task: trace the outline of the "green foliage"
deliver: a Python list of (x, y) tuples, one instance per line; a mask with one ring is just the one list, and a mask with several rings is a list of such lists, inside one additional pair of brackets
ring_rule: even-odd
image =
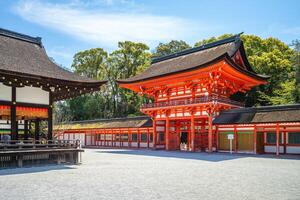
[(150, 58), (149, 47), (145, 44), (126, 41), (124, 42), (119, 42), (118, 49), (109, 54), (100, 48), (92, 49), (80, 52), (75, 54), (72, 66), (74, 72), (95, 79), (109, 81), (106, 85), (102, 87), (101, 91), (89, 95), (85, 95), (75, 98), (57, 103), (55, 109), (56, 122), (75, 120), (83, 120), (100, 118), (121, 117), (129, 115), (142, 115), (139, 111), (140, 106), (145, 100), (144, 98), (139, 96), (133, 92), (119, 87), (115, 80), (124, 79), (133, 76), (142, 71), (148, 66), (150, 65)]
[[(294, 74), (295, 68), (293, 67), (292, 60), (294, 54), (294, 50), (287, 45), (281, 41), (275, 38), (269, 37), (271, 38), (263, 39), (254, 35), (242, 35), (241, 38), (243, 42), (248, 59), (250, 64), (257, 73), (270, 76), (268, 80), (268, 84), (259, 86), (249, 91), (246, 95), (238, 94), (233, 96), (234, 99), (245, 100), (247, 106), (260, 105), (267, 105), (278, 104), (278, 102), (292, 102), (289, 100), (283, 99), (279, 100), (279, 98), (286, 98), (278, 92), (288, 85), (287, 83), (292, 81), (296, 77), (292, 74)], [(213, 37), (196, 43), (195, 46), (199, 46), (205, 44), (233, 36), (233, 34), (225, 34), (218, 37)], [(295, 98), (295, 95), (289, 95), (294, 98)], [(286, 83), (286, 85), (282, 85), (282, 83)]]
[[(140, 96), (133, 92), (119, 87), (116, 80), (123, 79), (136, 75), (146, 69), (150, 64), (151, 57), (165, 56), (174, 53), (190, 48), (188, 44), (181, 40), (173, 40), (168, 43), (160, 43), (155, 49), (152, 55), (149, 52), (149, 47), (142, 43), (137, 43), (129, 41), (119, 42), (118, 49), (109, 54), (101, 48), (97, 48), (79, 52), (74, 57), (72, 67), (76, 73), (100, 80), (106, 80), (109, 82), (102, 87), (101, 91), (75, 98), (70, 100), (59, 102), (55, 105), (55, 118), (56, 122), (75, 120), (83, 120), (101, 118), (119, 117), (141, 115), (139, 109), (142, 104), (152, 100)], [(253, 88), (245, 94), (241, 93), (234, 94), (232, 98), (239, 101), (245, 101), (247, 106), (298, 103), (300, 102), (300, 40), (293, 41), (292, 48), (276, 38), (271, 38), (263, 39), (254, 35), (241, 35), (246, 52), (250, 64), (257, 73), (262, 74), (269, 75), (268, 84)], [(233, 34), (225, 34), (218, 37), (214, 37), (197, 42), (194, 46), (198, 46), (233, 36)]]
[(191, 48), (187, 43), (181, 40), (173, 40), (168, 43), (160, 43), (155, 49), (152, 56), (155, 57), (159, 57), (169, 55), (175, 53)]

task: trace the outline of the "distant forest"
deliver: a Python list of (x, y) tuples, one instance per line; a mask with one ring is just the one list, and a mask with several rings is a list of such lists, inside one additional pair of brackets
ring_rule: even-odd
[[(135, 75), (141, 72), (150, 66), (151, 58), (167, 55), (229, 37), (234, 35), (230, 34), (225, 34), (218, 37), (214, 37), (197, 42), (192, 46), (181, 40), (173, 40), (167, 43), (160, 43), (152, 52), (146, 44), (133, 42), (129, 41), (119, 42), (117, 49), (110, 54), (101, 48), (95, 48), (75, 53), (71, 68), (74, 72), (94, 79), (103, 80), (108, 80), (107, 84), (103, 86), (99, 92), (55, 103), (55, 122), (58, 123), (65, 121), (85, 120), (103, 118), (123, 117), (141, 115), (139, 109), (142, 104), (152, 100), (141, 96), (129, 90), (120, 88), (116, 82), (117, 79), (124, 79)], [(254, 35), (242, 35), (241, 38), (243, 40), (249, 62), (257, 73), (272, 76), (269, 80), (269, 84), (256, 87), (252, 89), (245, 94), (236, 94), (231, 97), (236, 100), (245, 102), (247, 106), (263, 106), (268, 105), (291, 104), (300, 102), (300, 40), (295, 40), (290, 44), (286, 44), (278, 39), (272, 37), (264, 39)]]

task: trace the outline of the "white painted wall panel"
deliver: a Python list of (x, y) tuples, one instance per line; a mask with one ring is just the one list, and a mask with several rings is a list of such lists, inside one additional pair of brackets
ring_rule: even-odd
[(16, 90), (16, 98), (17, 102), (29, 103), (40, 104), (49, 105), (49, 92), (45, 91), (40, 88), (31, 87), (25, 86), (26, 87), (18, 88)]
[[(264, 149), (266, 153), (276, 153), (276, 146), (271, 146), (265, 145)], [(282, 153), (284, 152), (284, 148), (281, 146), (280, 145), (279, 152)]]
[(131, 145), (131, 147), (138, 147), (138, 143), (136, 142), (132, 142)]
[(140, 147), (145, 148), (147, 148), (147, 143), (140, 143)]
[(7, 86), (2, 83), (0, 83), (0, 100), (7, 101), (11, 101), (11, 97), (12, 91), (11, 87)]
[(293, 154), (300, 154), (300, 147), (298, 146), (287, 146), (286, 151), (288, 152), (286, 153)]

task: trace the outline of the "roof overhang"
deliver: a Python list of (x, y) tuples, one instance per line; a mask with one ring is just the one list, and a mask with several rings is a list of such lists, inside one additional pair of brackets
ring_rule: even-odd
[(143, 92), (143, 89), (151, 87), (157, 87), (165, 85), (174, 84), (178, 84), (183, 83), (188, 81), (192, 81), (209, 78), (211, 72), (215, 70), (221, 71), (224, 75), (235, 80), (243, 82), (250, 87), (258, 85), (267, 83), (268, 76), (258, 75), (252, 72), (243, 69), (237, 65), (227, 53), (225, 53), (217, 58), (203, 65), (193, 67), (186, 70), (182, 70), (145, 79), (141, 80), (132, 81), (120, 80), (117, 81), (121, 87), (126, 88), (132, 90), (136, 92)]
[(53, 101), (55, 101), (67, 99), (82, 95), (83, 94), (89, 93), (100, 90), (100, 87), (108, 81), (81, 82), (77, 81), (62, 80), (46, 77), (38, 76), (30, 74), (27, 74), (4, 70), (0, 70), (0, 82), (8, 86), (22, 87), (27, 86), (37, 87), (41, 88), (46, 91), (51, 91)]

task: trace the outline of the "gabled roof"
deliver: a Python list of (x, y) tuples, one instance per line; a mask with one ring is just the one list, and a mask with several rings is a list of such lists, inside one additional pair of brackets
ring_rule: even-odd
[(94, 120), (76, 121), (68, 122), (59, 126), (55, 126), (54, 130), (55, 129), (68, 130), (77, 129), (75, 130), (86, 129), (96, 129), (117, 128), (143, 128), (152, 127), (152, 120), (150, 117), (144, 116), (140, 116), (136, 117), (117, 118), (107, 119), (98, 119)]
[(294, 104), (296, 105), (291, 105), (269, 106), (259, 107), (243, 108), (239, 108), (221, 112), (219, 116), (214, 119), (213, 124), (246, 124), (265, 123), (269, 123), (292, 122), (300, 122), (300, 104)]
[[(14, 79), (16, 78), (39, 81), (41, 87), (45, 81), (45, 87), (48, 83), (48, 87), (57, 85), (66, 86), (77, 88), (86, 88), (88, 91), (90, 88), (97, 89), (107, 81), (98, 81), (78, 75), (60, 67), (49, 59), (43, 46), (40, 37), (33, 37), (0, 28), (0, 76), (6, 76), (7, 80), (10, 78)], [(60, 90), (60, 95), (54, 91), (54, 98), (60, 96), (62, 94), (66, 95), (67, 91)], [(29, 85), (34, 85), (34, 83), (30, 83)], [(22, 85), (26, 85), (25, 81)]]
[(243, 43), (240, 38), (240, 34), (239, 34), (232, 37), (197, 47), (193, 48), (177, 53), (153, 59), (150, 67), (140, 74), (127, 79), (118, 80), (119, 83), (133, 83), (156, 78), (190, 70), (198, 69), (207, 65), (213, 62), (222, 58), (231, 58), (239, 49), (242, 56), (245, 61), (246, 69), (241, 68), (243, 67), (238, 67), (240, 71), (247, 73), (249, 75), (261, 80), (265, 80), (267, 77), (260, 75), (256, 74), (248, 62), (243, 45)]

